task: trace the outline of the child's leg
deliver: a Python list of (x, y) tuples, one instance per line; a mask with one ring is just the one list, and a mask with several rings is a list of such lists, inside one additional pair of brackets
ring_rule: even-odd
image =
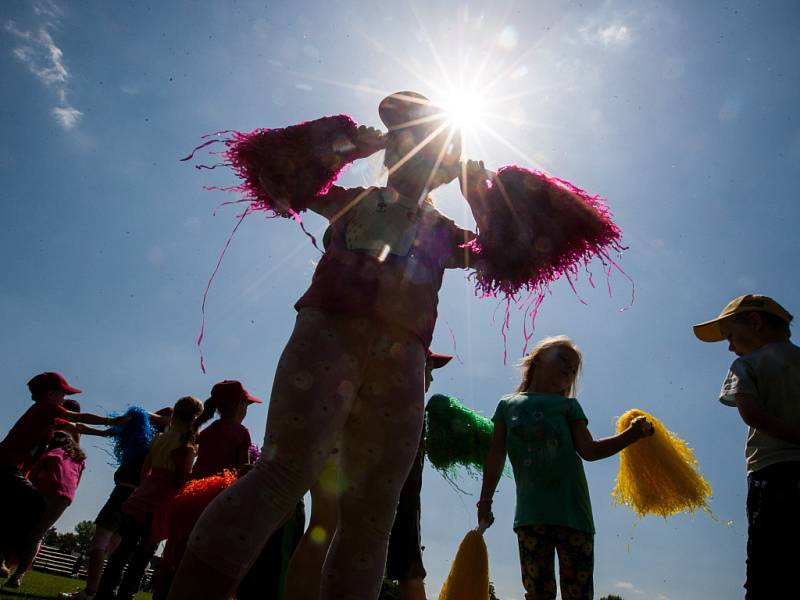
[(426, 573), (422, 559), (420, 524), (420, 498), (423, 470), (423, 457), (420, 449), (416, 455), (410, 472), (402, 488), (389, 540), (386, 569), (386, 578), (398, 581), (401, 600), (426, 600), (424, 583)]
[[(90, 594), (95, 594), (97, 590), (102, 573), (106, 558), (110, 555), (119, 543), (119, 536), (113, 531), (97, 525), (95, 531), (90, 547), (89, 546), (85, 591)], [(112, 537), (116, 537), (116, 543), (112, 544)]]
[(346, 425), (343, 443), (342, 468), (344, 483), (339, 505), (337, 529), (325, 562), (320, 599), (325, 600), (371, 600), (378, 597), (384, 572), (388, 540), (401, 489), (406, 479), (418, 448), (422, 425), (423, 407), (425, 350), (418, 340), (408, 335), (381, 335), (369, 349), (369, 359), (365, 366), (364, 382)]
[(251, 470), (216, 498), (204, 512), (191, 534), (186, 554), (178, 569), (169, 595), (170, 599), (222, 599), (230, 596), (269, 537), (308, 489), (316, 482), (351, 409), (355, 392), (360, 384), (359, 357), (365, 332), (352, 329), (354, 319), (306, 310), (299, 314), (295, 328), (279, 362), (271, 394), (264, 448), (259, 460)]
[(751, 474), (748, 478), (747, 512), (748, 520), (746, 587), (746, 600), (766, 598), (788, 598), (797, 596), (797, 566), (800, 562), (800, 551), (793, 541), (800, 537), (800, 462), (786, 462), (776, 464)]
[(320, 592), (320, 583), (323, 566), (336, 526), (338, 507), (339, 463), (338, 459), (330, 458), (319, 480), (311, 489), (311, 499), (312, 505), (309, 525), (290, 561), (286, 577), (284, 600), (318, 600)]
[(149, 539), (150, 524), (142, 532), (142, 536), (129, 561), (128, 566), (121, 581), (117, 595), (115, 600), (133, 600), (134, 596), (138, 593), (147, 566), (157, 550), (157, 544), (150, 544)]
[(594, 538), (593, 534), (576, 530), (568, 527), (554, 526), (556, 538), (556, 548), (559, 560), (559, 575), (561, 591), (562, 600), (592, 600), (593, 596)]
[(556, 586), (554, 560), (555, 552), (555, 540), (551, 533), (550, 525), (527, 525), (516, 529), (518, 540), (523, 585), (526, 591), (525, 600), (552, 600), (556, 598)]
[(0, 514), (8, 516), (13, 514), (13, 518), (7, 518), (3, 524), (3, 529), (0, 533), (0, 554), (9, 555), (16, 551), (27, 532), (38, 522), (46, 507), (45, 501), (42, 495), (35, 489), (30, 481), (16, 469), (12, 467), (1, 467), (0, 472)]
[(113, 598), (123, 576), (123, 572), (140, 541), (142, 536), (142, 525), (126, 514), (119, 528), (120, 542), (116, 548), (109, 556), (97, 587), (97, 600), (109, 600)]
[(10, 581), (11, 585), (18, 583), (30, 568), (36, 555), (39, 543), (45, 534), (63, 513), (70, 504), (70, 500), (62, 496), (48, 495), (45, 499), (46, 505), (43, 513), (39, 520), (29, 532), (21, 544), (17, 555), (18, 561), (18, 566)]

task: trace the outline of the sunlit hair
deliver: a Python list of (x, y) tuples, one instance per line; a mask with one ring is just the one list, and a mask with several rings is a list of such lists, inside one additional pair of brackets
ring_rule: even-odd
[(77, 461), (84, 461), (87, 457), (76, 439), (68, 432), (61, 430), (55, 430), (47, 448), (47, 450), (53, 450), (59, 448), (63, 449), (64, 453)]
[(578, 358), (578, 365), (575, 376), (567, 389), (563, 390), (564, 397), (575, 397), (577, 390), (577, 384), (582, 368), (582, 354), (576, 344), (567, 336), (560, 335), (545, 338), (539, 341), (535, 346), (522, 360), (518, 365), (521, 371), (522, 379), (515, 393), (524, 393), (530, 386), (537, 359), (541, 353), (551, 348), (561, 346), (566, 347), (575, 352)]
[(203, 403), (198, 399), (192, 396), (186, 396), (179, 399), (174, 406), (171, 418), (173, 424), (182, 424), (187, 430), (182, 437), (182, 441), (188, 445), (193, 445), (196, 435), (196, 430), (193, 425), (195, 421), (203, 411)]

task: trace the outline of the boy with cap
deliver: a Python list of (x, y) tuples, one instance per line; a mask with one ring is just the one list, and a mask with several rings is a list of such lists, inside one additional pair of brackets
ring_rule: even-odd
[(0, 514), (16, 516), (4, 523), (0, 540), (0, 556), (12, 549), (29, 527), (38, 520), (45, 507), (43, 498), (34, 488), (26, 476), (31, 467), (44, 452), (56, 428), (79, 433), (104, 434), (98, 430), (75, 424), (84, 423), (108, 426), (122, 422), (123, 418), (113, 419), (88, 413), (69, 411), (61, 406), (67, 395), (82, 393), (79, 389), (70, 386), (61, 374), (54, 372), (44, 372), (33, 377), (27, 384), (34, 403), (19, 419), (0, 443)]
[(704, 342), (728, 341), (730, 351), (738, 356), (731, 366), (722, 386), (720, 401), (728, 406), (736, 406), (748, 429), (745, 454), (748, 477), (747, 513), (748, 524), (746, 600), (795, 597), (797, 588), (795, 570), (800, 561), (800, 550), (795, 542), (800, 538), (800, 348), (790, 341), (790, 324), (793, 316), (775, 301), (767, 296), (748, 294), (730, 301), (716, 319), (694, 326), (694, 334)]

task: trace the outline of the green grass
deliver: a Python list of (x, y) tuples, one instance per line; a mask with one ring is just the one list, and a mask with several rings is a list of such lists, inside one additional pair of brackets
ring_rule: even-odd
[[(0, 600), (52, 599), (56, 597), (59, 593), (73, 591), (84, 586), (85, 582), (79, 579), (73, 579), (44, 573), (37, 571), (32, 571), (25, 575), (21, 588), (15, 589), (0, 588)], [(150, 600), (152, 596), (148, 593), (138, 593), (134, 600)]]

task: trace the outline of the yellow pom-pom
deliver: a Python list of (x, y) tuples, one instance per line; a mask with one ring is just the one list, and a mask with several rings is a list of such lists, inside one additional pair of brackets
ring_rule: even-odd
[(482, 533), (476, 530), (470, 530), (459, 546), (448, 576), (441, 589), (438, 600), (488, 600), (489, 596), (488, 555)]
[(707, 504), (712, 492), (709, 484), (699, 473), (697, 460), (686, 442), (665, 428), (659, 420), (640, 410), (634, 409), (628, 411), (617, 420), (617, 432), (624, 431), (635, 417), (644, 416), (654, 425), (655, 435), (642, 439), (620, 452), (620, 465), (616, 485), (612, 493), (615, 502), (628, 506), (640, 516), (651, 514), (666, 517), (682, 511), (693, 511), (699, 508), (708, 510)]

